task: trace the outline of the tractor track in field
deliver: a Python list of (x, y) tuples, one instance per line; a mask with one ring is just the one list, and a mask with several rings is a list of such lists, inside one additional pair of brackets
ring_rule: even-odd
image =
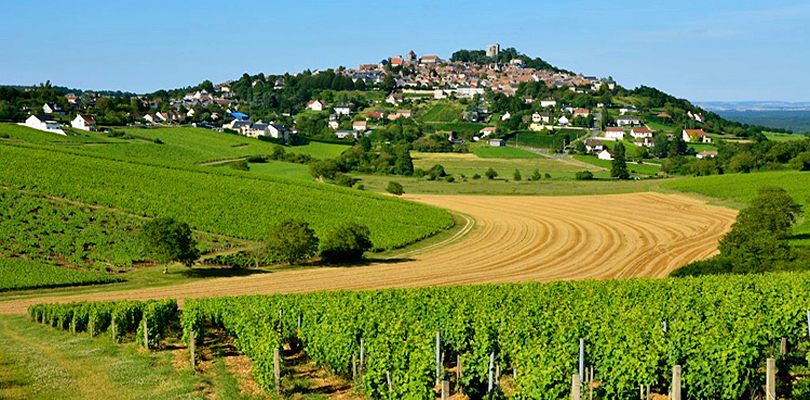
[(241, 277), (211, 279), (160, 287), (94, 293), (75, 296), (48, 297), (0, 302), (0, 313), (23, 313), (29, 304), (48, 301), (178, 298), (270, 293), (296, 293), (323, 290), (347, 290), (534, 281), (644, 277), (661, 278), (680, 266), (716, 253), (719, 239), (730, 229), (737, 212), (682, 195), (647, 192), (614, 195), (574, 196), (477, 196), (405, 195), (407, 199), (448, 209), (467, 218), (468, 222), (460, 232), (441, 244), (362, 266), (293, 270)]

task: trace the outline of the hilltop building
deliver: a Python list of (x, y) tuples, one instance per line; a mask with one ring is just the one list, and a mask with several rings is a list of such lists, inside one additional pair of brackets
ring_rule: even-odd
[(497, 44), (488, 45), (486, 51), (487, 58), (488, 57), (493, 58), (497, 57), (500, 51), (500, 45), (496, 43)]

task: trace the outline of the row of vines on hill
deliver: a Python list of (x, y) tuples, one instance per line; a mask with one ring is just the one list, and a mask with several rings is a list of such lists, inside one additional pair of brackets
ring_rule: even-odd
[(639, 385), (651, 386), (654, 392), (667, 393), (673, 365), (683, 366), (683, 389), (689, 399), (739, 399), (759, 390), (764, 382), (763, 368), (766, 358), (776, 355), (782, 337), (794, 344), (807, 339), (806, 311), (809, 305), (810, 274), (775, 274), (767, 275), (686, 279), (565, 282), (480, 286), (193, 299), (187, 300), (182, 318), (187, 340), (193, 330), (200, 339), (206, 325), (220, 326), (235, 337), (235, 345), (254, 361), (254, 375), (265, 388), (273, 387), (273, 350), (285, 343), (297, 343), (311, 359), (336, 374), (349, 375), (352, 370), (352, 359), (365, 352), (361, 389), (375, 399), (432, 399), (435, 377), (435, 334), (440, 333), (442, 350), (450, 361), (460, 356), (465, 367), (461, 385), (465, 393), (477, 398), (486, 392), (490, 356), (494, 352), (496, 363), (514, 374), (515, 398), (554, 399), (566, 397), (571, 387), (571, 375), (578, 369), (579, 339), (585, 340), (587, 365), (594, 367), (598, 398), (636, 399)]
[(137, 343), (151, 347), (156, 347), (172, 324), (176, 324), (178, 317), (178, 308), (176, 300), (154, 300), (148, 301), (77, 302), (62, 304), (38, 304), (28, 308), (28, 319), (75, 333), (86, 332), (92, 337), (107, 333), (113, 341), (118, 342), (134, 335)]
[(118, 161), (98, 156), (80, 155), (53, 149), (13, 143), (0, 143), (0, 148), (6, 168), (0, 169), (0, 184), (12, 189), (25, 190), (37, 195), (54, 196), (114, 208), (145, 217), (168, 216), (187, 222), (194, 228), (217, 234), (246, 239), (256, 239), (266, 237), (269, 228), (286, 219), (295, 218), (308, 221), (317, 233), (323, 233), (343, 223), (354, 222), (369, 226), (374, 249), (386, 249), (406, 245), (452, 225), (452, 217), (446, 210), (368, 193), (319, 184), (266, 177), (241, 175), (231, 171), (211, 168), (155, 165), (133, 161)]

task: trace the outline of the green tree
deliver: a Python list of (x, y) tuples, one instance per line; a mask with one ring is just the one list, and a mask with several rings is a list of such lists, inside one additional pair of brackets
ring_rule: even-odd
[(372, 249), (372, 243), (370, 239), (370, 232), (367, 226), (354, 223), (345, 223), (332, 230), (321, 242), (321, 256), (323, 260), (329, 263), (338, 263), (358, 261), (362, 259), (364, 252)]
[(665, 133), (658, 133), (654, 136), (653, 145), (654, 143), (652, 153), (657, 158), (664, 158), (668, 155), (669, 147), (669, 139)]
[(537, 181), (541, 180), (542, 176), (538, 169), (535, 169), (532, 175), (532, 179), (533, 181)]
[(728, 165), (729, 169), (735, 172), (739, 172), (748, 173), (752, 171), (756, 166), (756, 159), (752, 152), (748, 151), (744, 151), (739, 153), (735, 155), (729, 160)]
[(240, 160), (231, 164), (230, 167), (231, 169), (243, 171), (249, 171), (250, 167), (247, 161), (245, 160)]
[(578, 180), (592, 180), (593, 178), (593, 173), (589, 171), (585, 170), (587, 171), (581, 171), (576, 173), (575, 175), (575, 179)]
[(403, 186), (399, 183), (394, 181), (389, 181), (389, 182), (386, 188), (386, 191), (392, 194), (399, 196), (403, 194), (404, 192)]
[(631, 178), (627, 168), (625, 154), (625, 148), (622, 142), (618, 142), (614, 147), (614, 151), (612, 164), (611, 171), (611, 176), (618, 179), (625, 180)]
[(268, 255), (275, 259), (283, 261), (292, 264), (309, 258), (317, 254), (318, 250), (319, 241), (314, 232), (307, 222), (294, 219), (290, 219), (282, 222), (273, 228), (272, 232), (265, 242), (265, 248)]
[(516, 169), (513, 175), (513, 179), (516, 181), (520, 181), (522, 180), (522, 176), (519, 170)]
[(414, 169), (412, 158), (408, 149), (406, 146), (399, 146), (396, 151), (396, 159), (394, 167), (394, 173), (398, 175), (403, 175), (408, 176), (413, 175)]
[(163, 274), (168, 273), (168, 264), (172, 262), (180, 262), (189, 268), (198, 259), (200, 254), (196, 247), (197, 243), (188, 224), (166, 217), (159, 217), (146, 222), (143, 226), (140, 235), (146, 257), (164, 266)]
[(485, 172), (485, 176), (489, 179), (492, 180), (496, 178), (498, 175), (498, 173), (491, 167)]

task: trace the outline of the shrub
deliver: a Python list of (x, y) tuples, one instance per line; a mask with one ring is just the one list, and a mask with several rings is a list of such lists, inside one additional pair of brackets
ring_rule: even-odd
[(291, 219), (283, 222), (274, 227), (273, 231), (266, 241), (266, 249), (269, 256), (292, 264), (311, 257), (317, 253), (319, 241), (314, 232), (306, 221)]
[(324, 261), (328, 263), (339, 263), (357, 261), (361, 260), (364, 252), (372, 248), (372, 243), (370, 240), (370, 232), (367, 226), (354, 223), (347, 223), (337, 227), (328, 234), (321, 242), (321, 256)]
[(404, 192), (403, 186), (399, 183), (394, 181), (390, 181), (385, 189), (390, 193), (398, 196), (403, 194)]
[(576, 173), (575, 175), (575, 179), (578, 180), (592, 180), (594, 176), (592, 172), (585, 170), (587, 171), (581, 171)]
[(480, 175), (476, 173), (471, 177), (475, 180), (477, 180), (481, 178), (481, 175)]
[(516, 181), (520, 181), (522, 180), (522, 176), (519, 170), (516, 169), (513, 175), (513, 179)]
[(455, 181), (455, 178), (452, 176), (446, 176), (445, 179), (446, 182), (451, 183)]
[(541, 180), (542, 176), (538, 169), (535, 169), (533, 173), (531, 178), (533, 181), (537, 181)]
[(341, 173), (336, 173), (334, 179), (335, 184), (346, 187), (352, 187), (360, 180), (347, 174)]
[(248, 162), (245, 160), (240, 160), (231, 164), (230, 167), (231, 169), (243, 171), (249, 171), (250, 169)]
[(544, 176), (545, 179), (550, 179), (551, 177), (552, 176), (548, 173), (545, 173)]
[(494, 169), (490, 167), (485, 173), (486, 177), (491, 180), (497, 177), (498, 175), (498, 174)]

